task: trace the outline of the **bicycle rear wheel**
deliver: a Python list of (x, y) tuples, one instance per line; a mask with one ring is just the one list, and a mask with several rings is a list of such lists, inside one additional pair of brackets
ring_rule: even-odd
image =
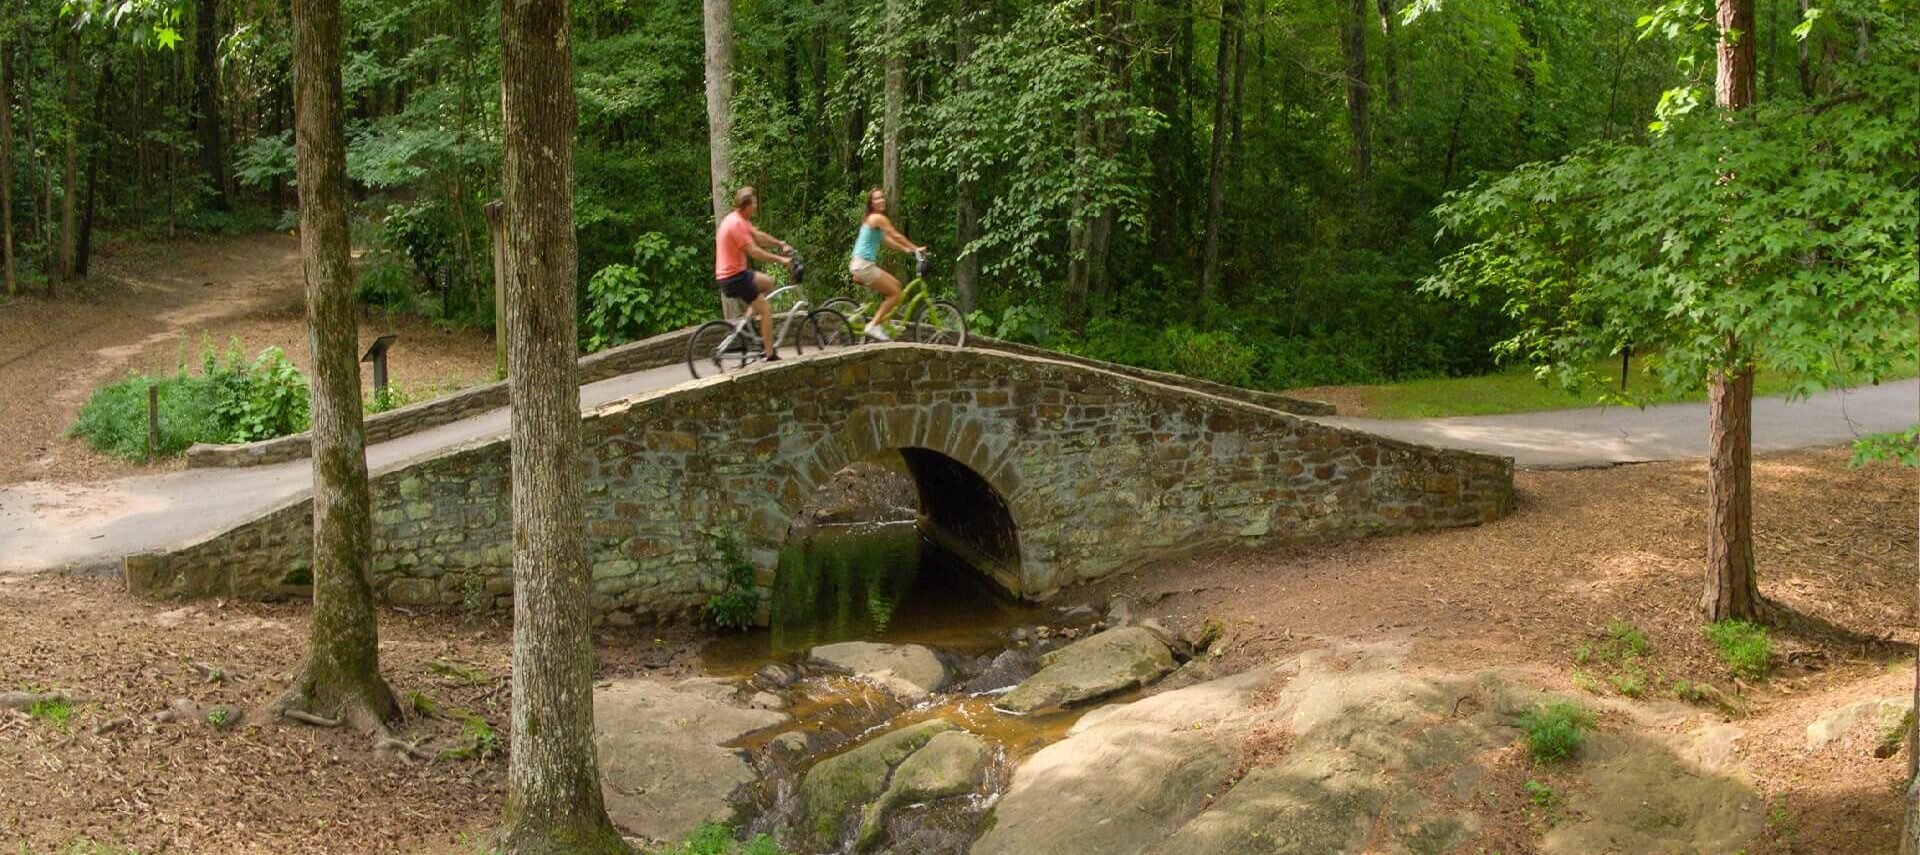
[(742, 329), (736, 335), (734, 322), (717, 320), (701, 325), (689, 339), (687, 362), (690, 372), (695, 379), (739, 370), (761, 358), (761, 350), (758, 337), (752, 334), (750, 329)]
[(967, 328), (964, 316), (956, 305), (940, 299), (916, 308), (910, 319), (913, 340), (918, 343), (957, 347), (964, 347), (967, 339)]
[(856, 340), (851, 323), (844, 314), (833, 309), (823, 308), (810, 312), (801, 334), (813, 336), (810, 341), (823, 351), (851, 346)]

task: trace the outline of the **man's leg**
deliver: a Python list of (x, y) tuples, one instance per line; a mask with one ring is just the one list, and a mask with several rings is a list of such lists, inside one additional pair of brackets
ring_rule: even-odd
[(754, 278), (759, 294), (751, 305), (751, 310), (758, 316), (763, 348), (763, 355), (769, 358), (777, 358), (773, 334), (770, 305), (765, 296), (773, 290), (774, 280), (766, 274), (756, 272)]

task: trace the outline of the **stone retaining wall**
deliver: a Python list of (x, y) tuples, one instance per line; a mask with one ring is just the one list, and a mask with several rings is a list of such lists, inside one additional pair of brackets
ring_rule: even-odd
[[(725, 537), (740, 542), (765, 592), (794, 517), (817, 488), (850, 462), (890, 449), (918, 449), (921, 495), (995, 495), (1008, 528), (981, 549), (1006, 554), (994, 581), (1032, 600), (1165, 555), (1218, 544), (1316, 541), (1486, 522), (1505, 514), (1511, 501), (1511, 460), (1419, 446), (1334, 427), (1238, 401), (1068, 363), (983, 350), (887, 345), (840, 350), (650, 393), (588, 413), (583, 424), (588, 541), (596, 612), (617, 621), (683, 616), (726, 584), (716, 556)], [(390, 602), (501, 607), (510, 602), (508, 449), (496, 438), (388, 469), (374, 477), (374, 587)], [(270, 598), (305, 594), (311, 505), (299, 498), (221, 535), (172, 551), (127, 558), (128, 585), (137, 593)], [(972, 501), (923, 508), (945, 532), (983, 532)]]
[[(509, 406), (509, 391), (505, 381), (496, 381), (369, 416), (365, 418), (366, 445), (376, 444)], [(585, 384), (683, 361), (686, 355), (686, 341), (692, 330), (679, 330), (587, 355), (579, 360), (580, 382)], [(244, 444), (195, 444), (186, 451), (187, 468), (237, 467), (271, 465), (310, 456), (310, 434), (306, 432)]]
[[(505, 382), (493, 382), (366, 417), (366, 445), (376, 444), (509, 406), (508, 388)], [(1078, 364), (1249, 402), (1297, 415), (1334, 415), (1333, 405), (1265, 392), (1244, 389), (1178, 375), (1110, 363), (981, 336), (971, 336), (971, 346)], [(688, 330), (680, 330), (588, 355), (580, 360), (581, 384), (588, 383), (684, 361)], [(276, 464), (310, 456), (310, 435), (304, 432), (268, 440), (236, 444), (195, 444), (186, 451), (187, 468), (241, 467)]]

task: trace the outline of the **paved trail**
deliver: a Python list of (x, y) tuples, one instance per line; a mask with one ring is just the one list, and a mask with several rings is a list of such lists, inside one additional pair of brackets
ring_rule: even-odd
[[(31, 482), (0, 489), (0, 573), (56, 569), (116, 571), (120, 556), (184, 542), (223, 529), (309, 488), (310, 464), (304, 460), (271, 466), (201, 470), (127, 478), (91, 486)], [(1512, 415), (1404, 421), (1328, 417), (1325, 421), (1416, 442), (1512, 456), (1521, 467), (1567, 467), (1703, 457), (1706, 450), (1706, 409), (1704, 404), (1675, 404), (1644, 409), (1596, 408)], [(1910, 381), (1830, 394), (1799, 402), (1761, 398), (1755, 406), (1757, 452), (1842, 444), (1865, 434), (1903, 429), (1920, 420), (1920, 382)], [(369, 447), (369, 465), (375, 470), (446, 448), (505, 434), (508, 416), (504, 409)], [(675, 364), (583, 386), (581, 400), (587, 408), (687, 381), (686, 368)]]

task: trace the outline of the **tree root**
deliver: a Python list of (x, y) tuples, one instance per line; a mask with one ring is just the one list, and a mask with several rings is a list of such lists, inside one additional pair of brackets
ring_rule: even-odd
[(300, 709), (288, 708), (279, 710), (279, 716), (295, 721), (322, 728), (333, 728), (341, 725), (342, 721), (338, 719), (329, 719)]
[(224, 706), (203, 707), (186, 698), (176, 698), (169, 705), (167, 709), (153, 715), (152, 720), (158, 723), (172, 722), (183, 723), (199, 722), (218, 729), (235, 726), (246, 718), (246, 711), (235, 708)]
[(436, 754), (399, 739), (388, 736), (374, 738), (373, 743), (376, 751), (391, 751), (404, 762), (411, 763), (416, 760), (428, 762), (434, 762), (437, 758)]
[(56, 692), (42, 693), (19, 691), (0, 692), (0, 709), (10, 709), (22, 711), (31, 711), (34, 707), (44, 704), (56, 704), (77, 705), (90, 702), (90, 698), (84, 696), (70, 695)]
[(133, 719), (123, 716), (104, 721), (94, 727), (93, 732), (96, 736), (105, 735), (121, 729), (131, 724)]
[(240, 676), (216, 665), (202, 661), (188, 662), (189, 667), (203, 678), (203, 682), (212, 683), (224, 682)]

